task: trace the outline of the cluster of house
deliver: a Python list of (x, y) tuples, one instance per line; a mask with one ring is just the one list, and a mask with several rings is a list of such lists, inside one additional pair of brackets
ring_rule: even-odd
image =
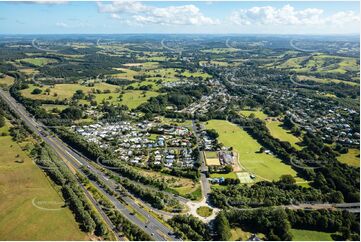
[(166, 167), (171, 168), (176, 165), (182, 167), (187, 168), (191, 168), (194, 166), (195, 160), (193, 154), (193, 150), (189, 148), (179, 148), (181, 149), (173, 148), (166, 148), (168, 149), (160, 150), (153, 150), (151, 154), (151, 157), (148, 162), (154, 165), (162, 165)]
[(219, 177), (221, 178), (208, 178), (208, 181), (213, 184), (221, 184), (225, 182), (225, 178), (223, 177)]
[(132, 123), (127, 121), (122, 121), (114, 123), (98, 122), (98, 123), (79, 127), (75, 126), (72, 127), (77, 133), (85, 137), (88, 142), (92, 142), (97, 144), (102, 148), (112, 149), (119, 159), (130, 163), (148, 165), (148, 164), (163, 165), (170, 168), (175, 165), (183, 167), (192, 167), (195, 162), (192, 151), (193, 143), (192, 133), (188, 128), (168, 125), (164, 125), (154, 122), (144, 121), (136, 123)]
[(360, 143), (360, 136), (359, 131), (354, 129), (354, 123), (359, 115), (359, 111), (344, 107), (339, 106), (331, 100), (331, 101), (313, 99), (288, 90), (269, 90), (271, 92), (269, 100), (277, 100), (279, 104), (287, 106), (288, 110), (286, 113), (291, 118), (293, 122), (298, 124), (303, 130), (314, 133), (318, 133), (324, 141), (331, 142), (336, 142), (350, 146), (358, 147)]
[(352, 126), (356, 116), (360, 116), (358, 112), (352, 109), (335, 106), (326, 110), (321, 110), (315, 111), (315, 109), (311, 108), (300, 110), (288, 111), (286, 114), (290, 115), (294, 122), (298, 123), (301, 127), (307, 131), (316, 133), (320, 134), (323, 140), (331, 142), (337, 142), (349, 146), (359, 146), (360, 142), (360, 133), (354, 130)]
[(196, 86), (199, 84), (193, 81), (195, 80), (190, 80), (180, 79), (182, 80), (171, 82), (164, 82), (161, 84), (165, 87), (172, 88), (183, 86)]
[(212, 138), (208, 136), (206, 131), (201, 131), (200, 135), (201, 137), (201, 148), (206, 151), (215, 151), (217, 148), (217, 140)]
[(219, 152), (218, 153), (218, 157), (220, 161), (221, 164), (224, 165), (233, 165), (234, 160), (233, 155), (233, 153), (228, 151), (221, 151)]

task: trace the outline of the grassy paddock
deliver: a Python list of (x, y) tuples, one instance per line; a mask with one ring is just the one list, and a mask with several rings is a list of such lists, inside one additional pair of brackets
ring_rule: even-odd
[(358, 167), (360, 167), (360, 150), (356, 149), (349, 149), (348, 153), (344, 154), (341, 154), (338, 158), (339, 161), (343, 163), (347, 164), (351, 166)]
[(269, 117), (268, 116), (260, 110), (253, 110), (255, 111), (249, 110), (244, 110), (240, 111), (241, 116), (242, 115), (248, 117), (252, 114), (257, 118), (266, 122), (266, 125), (270, 132), (273, 137), (277, 138), (282, 141), (286, 141), (290, 143), (295, 149), (300, 150), (303, 148), (297, 144), (301, 141), (300, 139), (295, 136), (287, 130), (282, 127), (282, 122), (281, 122), (277, 120), (265, 120)]
[(307, 230), (291, 229), (291, 232), (293, 236), (293, 240), (296, 241), (333, 241), (332, 236), (331, 238), (331, 233), (322, 232), (316, 231)]
[[(0, 236), (2, 240), (90, 240), (86, 233), (81, 232), (70, 210), (63, 206), (64, 202), (62, 198), (54, 188), (58, 189), (51, 183), (45, 175), (32, 161), (17, 143), (13, 142), (10, 136), (0, 137), (0, 196)], [(46, 210), (40, 209), (33, 205), (34, 203), (39, 206), (54, 210)]]
[[(40, 87), (30, 84), (28, 89), (21, 90), (21, 94), (25, 97), (32, 99), (39, 100), (58, 100), (56, 99), (62, 100), (66, 99), (70, 100), (74, 94), (78, 90), (82, 90), (85, 94), (90, 93), (94, 90), (101, 90), (99, 91), (109, 90), (113, 93), (117, 91), (117, 86), (106, 83), (96, 83), (93, 87), (77, 84), (57, 84), (52, 87), (44, 85), (45, 86)], [(40, 94), (32, 94), (32, 92), (35, 88), (38, 88), (44, 91)], [(45, 90), (48, 88), (51, 90), (49, 95), (45, 94)]]
[(57, 60), (49, 58), (25, 58), (20, 60), (21, 61), (23, 61), (40, 67), (50, 63), (54, 63), (58, 62)]
[(11, 76), (5, 75), (5, 77), (1, 78), (0, 79), (0, 87), (3, 86), (8, 87), (12, 85), (13, 85), (13, 84), (15, 80), (15, 78)]
[(197, 207), (196, 213), (197, 211), (197, 214), (203, 217), (208, 217), (212, 215), (213, 211), (214, 210), (206, 206), (202, 206), (198, 208)]
[(281, 160), (274, 156), (259, 152), (261, 145), (242, 129), (239, 127), (227, 121), (221, 120), (210, 120), (205, 125), (207, 129), (215, 129), (219, 135), (219, 141), (226, 146), (231, 147), (237, 151), (239, 155), (239, 162), (244, 171), (248, 171), (252, 173), (256, 174), (256, 181), (263, 180), (278, 180), (283, 174), (289, 174), (297, 178), (296, 181), (303, 181), (302, 179), (298, 178), (295, 170), (293, 170), (291, 166), (284, 164)]

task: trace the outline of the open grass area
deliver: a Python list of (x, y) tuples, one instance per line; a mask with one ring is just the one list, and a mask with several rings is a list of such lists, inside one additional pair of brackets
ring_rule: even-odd
[(296, 241), (333, 241), (332, 236), (331, 238), (331, 233), (321, 232), (317, 231), (305, 230), (295, 229), (291, 229), (291, 232), (293, 236), (293, 240)]
[(357, 82), (346, 81), (337, 79), (325, 78), (319, 78), (311, 76), (298, 75), (297, 78), (300, 80), (310, 80), (319, 83), (337, 83), (335, 84), (342, 83), (347, 84), (353, 86), (359, 86), (359, 83)]
[(139, 73), (136, 71), (130, 69), (124, 68), (114, 68), (119, 71), (120, 71), (119, 73), (112, 75), (114, 77), (126, 79), (130, 80), (134, 80), (134, 76), (138, 75)]
[[(23, 96), (31, 99), (40, 100), (58, 100), (71, 99), (74, 94), (77, 90), (82, 90), (85, 94), (90, 93), (96, 90), (105, 91), (103, 90), (108, 90), (111, 92), (115, 92), (118, 87), (107, 83), (95, 83), (93, 87), (91, 87), (79, 84), (57, 84), (53, 86), (49, 86), (45, 85), (41, 87), (30, 84), (28, 89), (20, 90)], [(35, 88), (40, 88), (43, 92), (40, 94), (32, 94), (32, 92)], [(45, 91), (48, 87), (51, 90), (48, 96)]]
[(35, 57), (37, 58), (27, 58), (21, 59), (19, 60), (25, 62), (41, 67), (39, 66), (43, 66), (50, 63), (54, 63), (58, 62), (57, 60), (49, 58), (41, 58)]
[(218, 156), (217, 152), (213, 151), (206, 151), (204, 152), (207, 159), (208, 158), (218, 158)]
[(256, 175), (256, 180), (269, 180), (267, 181), (278, 180), (283, 174), (289, 174), (295, 177), (297, 181), (303, 181), (302, 179), (298, 178), (295, 170), (293, 170), (291, 166), (285, 164), (275, 156), (259, 152), (261, 145), (242, 129), (234, 124), (223, 120), (211, 120), (205, 123), (206, 129), (215, 129), (219, 135), (219, 142), (223, 143), (226, 146), (231, 147), (239, 153), (239, 161), (242, 171), (247, 171)]
[(360, 150), (356, 149), (349, 149), (347, 154), (341, 154), (338, 158), (339, 161), (343, 163), (347, 164), (351, 166), (358, 167), (360, 167)]
[(156, 180), (162, 180), (166, 182), (169, 188), (170, 188), (179, 193), (179, 195), (184, 196), (191, 193), (196, 191), (199, 187), (200, 189), (200, 184), (195, 182), (192, 180), (187, 178), (171, 176), (160, 172), (148, 170), (140, 169), (138, 169), (142, 174), (146, 176), (151, 177)]
[(47, 111), (52, 111), (54, 109), (59, 109), (57, 110), (61, 111), (68, 107), (68, 105), (64, 105), (50, 104), (42, 104), (41, 107), (43, 108)]
[(296, 143), (302, 142), (299, 138), (295, 136), (287, 130), (282, 127), (282, 122), (279, 121), (274, 119), (268, 119), (267, 120), (268, 116), (260, 110), (243, 110), (239, 112), (242, 115), (248, 117), (252, 114), (257, 118), (266, 122), (266, 125), (270, 132), (273, 137), (277, 138), (282, 141), (286, 141), (290, 143), (295, 149), (300, 150), (303, 148)]
[[(232, 228), (231, 231), (231, 236), (229, 240), (230, 241), (247, 241), (251, 236), (252, 234), (253, 233), (244, 231), (240, 228)], [(264, 234), (259, 233), (258, 232), (257, 237), (261, 239), (265, 237)]]
[(1, 78), (0, 76), (0, 88), (1, 86), (10, 87), (12, 84), (13, 86), (13, 84), (15, 80), (15, 78), (7, 75), (5, 75), (5, 76)]
[(160, 119), (161, 123), (165, 124), (181, 126), (189, 128), (193, 127), (192, 126), (192, 121), (190, 120), (185, 120), (173, 118), (160, 117)]
[(158, 92), (150, 91), (146, 91), (144, 95), (143, 92), (144, 91), (136, 90), (132, 90), (130, 91), (126, 91), (126, 92), (123, 96), (121, 103), (129, 107), (129, 109), (137, 108), (140, 105), (148, 101), (151, 97), (155, 97), (159, 95), (159, 93)]
[(198, 208), (197, 207), (196, 213), (197, 211), (197, 214), (203, 217), (208, 217), (212, 215), (213, 211), (214, 210), (206, 206), (202, 206)]
[(295, 149), (300, 150), (303, 148), (296, 143), (298, 143), (302, 141), (287, 130), (282, 127), (282, 123), (283, 122), (271, 120), (273, 121), (266, 121), (266, 125), (270, 132), (273, 137), (277, 138), (282, 141), (286, 141), (290, 143)]
[(240, 114), (246, 117), (248, 117), (252, 114), (257, 118), (261, 120), (265, 120), (268, 116), (265, 114), (260, 110), (242, 110), (241, 109)]
[(207, 78), (211, 78), (212, 76), (206, 73), (202, 72), (191, 72), (187, 70), (183, 72), (182, 75), (188, 77), (196, 77), (194, 78), (201, 77), (203, 79)]
[(222, 177), (226, 179), (227, 178), (237, 179), (237, 174), (233, 172), (228, 172), (230, 173), (211, 173), (210, 176), (212, 178), (220, 178)]
[(277, 66), (279, 68), (285, 68), (293, 70), (297, 72), (307, 72), (311, 71), (321, 73), (337, 73), (344, 74), (348, 71), (356, 71), (359, 69), (359, 65), (357, 63), (357, 59), (352, 57), (347, 57), (335, 56), (318, 53), (309, 58), (310, 57), (299, 57), (291, 58), (287, 60), (283, 63)]
[[(63, 207), (64, 203), (62, 198), (45, 175), (32, 161), (17, 143), (13, 142), (10, 136), (0, 137), (0, 201), (0, 236), (2, 240), (90, 240), (89, 236), (85, 233), (81, 232), (71, 212), (67, 207)], [(47, 210), (41, 208), (52, 209)]]

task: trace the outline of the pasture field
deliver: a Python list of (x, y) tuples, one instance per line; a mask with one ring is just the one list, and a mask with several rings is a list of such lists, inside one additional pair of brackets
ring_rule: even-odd
[(282, 141), (286, 141), (290, 143), (295, 149), (300, 150), (303, 148), (296, 143), (301, 142), (301, 140), (297, 137), (295, 136), (287, 130), (282, 127), (282, 123), (280, 121), (276, 120), (267, 120), (268, 116), (265, 114), (260, 110), (254, 110), (256, 111), (248, 110), (243, 110), (239, 112), (244, 116), (249, 117), (252, 113), (257, 118), (262, 120), (265, 121), (266, 125), (270, 132), (273, 137), (277, 138)]
[(328, 73), (337, 73), (344, 74), (348, 71), (357, 71), (359, 67), (358, 66), (356, 58), (335, 56), (322, 54), (316, 54), (311, 57), (299, 57), (291, 58), (276, 67), (280, 68), (284, 68), (293, 70), (297, 72), (308, 72), (310, 71)]
[(242, 110), (241, 109), (240, 114), (246, 117), (248, 117), (252, 114), (257, 118), (263, 120), (265, 120), (268, 116), (265, 114), (260, 110)]
[(40, 67), (50, 63), (54, 63), (58, 62), (57, 60), (49, 58), (26, 58), (18, 60), (21, 61), (29, 63)]
[(211, 78), (212, 76), (207, 73), (201, 72), (191, 72), (187, 70), (183, 72), (182, 75), (189, 78), (189, 77), (193, 77), (198, 78), (196, 77), (201, 77), (202, 79)]
[(293, 170), (291, 166), (285, 164), (275, 156), (263, 153), (259, 153), (259, 151), (262, 146), (241, 128), (227, 121), (221, 120), (211, 120), (205, 123), (206, 129), (215, 129), (219, 135), (219, 141), (226, 146), (231, 147), (238, 152), (240, 165), (242, 169), (256, 175), (256, 181), (265, 180), (270, 181), (279, 179), (281, 175), (289, 174), (296, 178), (297, 181), (303, 181), (302, 179), (298, 178), (295, 170)]
[(273, 137), (277, 138), (282, 141), (286, 141), (290, 143), (295, 149), (300, 150), (303, 148), (296, 143), (298, 143), (302, 141), (287, 130), (282, 127), (282, 122), (278, 121), (272, 121), (274, 120), (271, 121), (266, 121), (266, 125), (270, 132)]
[(310, 80), (319, 83), (337, 83), (335, 84), (342, 83), (347, 84), (353, 86), (359, 86), (359, 83), (357, 82), (346, 81), (337, 79), (325, 78), (319, 78), (311, 76), (299, 75), (298, 74), (298, 79), (302, 81), (303, 80)]
[(331, 238), (331, 233), (321, 232), (317, 231), (305, 230), (295, 229), (291, 229), (291, 232), (293, 236), (293, 240), (296, 241), (333, 241), (332, 236)]
[(127, 85), (127, 87), (131, 86), (137, 89), (138, 88), (141, 86), (147, 85), (151, 85), (151, 90), (155, 91), (159, 90), (161, 86), (159, 85), (161, 84), (156, 83), (157, 79), (156, 78), (152, 79), (153, 78), (147, 78), (146, 81), (136, 82), (130, 83), (132, 84)]
[(189, 128), (193, 127), (192, 126), (192, 121), (190, 120), (185, 120), (170, 118), (162, 117), (160, 118), (161, 122), (161, 123), (166, 124), (181, 126)]
[(5, 75), (5, 76), (1, 78), (0, 76), (0, 86), (3, 86), (8, 87), (12, 86), (15, 80), (15, 78), (11, 76)]
[(114, 68), (119, 71), (120, 71), (119, 73), (111, 75), (113, 76), (113, 77), (125, 79), (132, 80), (134, 80), (134, 76), (138, 75), (140, 74), (136, 71), (130, 69), (124, 68)]
[[(242, 229), (237, 227), (238, 228), (232, 228), (231, 231), (231, 236), (229, 240), (230, 241), (246, 241), (250, 238), (252, 234), (251, 232), (247, 232), (243, 230)], [(256, 234), (258, 238), (262, 238), (261, 239), (265, 237), (264, 234), (260, 233)]]
[[(24, 97), (37, 100), (58, 100), (71, 99), (74, 93), (78, 90), (82, 90), (85, 94), (90, 93), (98, 89), (98, 90), (102, 91), (106, 90), (110, 90), (110, 92), (116, 92), (118, 88), (117, 86), (106, 83), (95, 83), (93, 87), (91, 87), (79, 84), (56, 84), (53, 86), (47, 86), (45, 85), (41, 87), (36, 86), (32, 84), (29, 85), (29, 88), (22, 90), (21, 89), (21, 93)], [(40, 88), (43, 92), (40, 94), (32, 94), (32, 92), (35, 88)], [(45, 90), (48, 88), (51, 90), (49, 95), (45, 94)]]
[(22, 68), (18, 70), (23, 73), (28, 75), (38, 73), (38, 70), (37, 70), (33, 68)]
[(343, 163), (347, 164), (351, 166), (358, 167), (360, 167), (360, 150), (356, 149), (349, 149), (348, 153), (344, 154), (341, 154), (338, 158), (339, 161)]
[(154, 171), (141, 169), (139, 167), (138, 172), (139, 170), (142, 174), (155, 179), (164, 180), (170, 188), (178, 192), (182, 196), (193, 193), (194, 192), (198, 189), (200, 188), (200, 184), (193, 181), (193, 180), (186, 178), (181, 177), (177, 177), (169, 175)]
[[(229, 63), (224, 61), (221, 61), (211, 60), (210, 63), (211, 64), (224, 67), (227, 66), (233, 66)], [(201, 66), (202, 65), (209, 63), (208, 62), (208, 61), (201, 61), (199, 62)]]
[(126, 91), (125, 95), (124, 93), (123, 96), (122, 101), (119, 103), (126, 105), (130, 109), (136, 108), (140, 105), (148, 101), (151, 97), (155, 97), (159, 95), (159, 93), (158, 92), (150, 91), (146, 91), (144, 95), (143, 92), (144, 91), (136, 90), (132, 90), (130, 91)]
[[(64, 202), (57, 189), (48, 179), (45, 175), (32, 161), (17, 143), (13, 142), (10, 136), (0, 137), (0, 174), (0, 236), (2, 240), (90, 240), (89, 236), (85, 233), (81, 232), (71, 212), (67, 207), (63, 207)], [(54, 209), (56, 210), (46, 210), (40, 208)]]

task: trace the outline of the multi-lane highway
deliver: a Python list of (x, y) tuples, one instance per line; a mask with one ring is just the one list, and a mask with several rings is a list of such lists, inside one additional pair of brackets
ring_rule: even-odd
[[(59, 139), (55, 137), (48, 135), (42, 124), (33, 119), (21, 104), (20, 104), (6, 92), (0, 89), (0, 95), (3, 99), (25, 124), (30, 129), (47, 143), (63, 160), (68, 166), (71, 165), (77, 172), (82, 173), (80, 166), (87, 166), (90, 170), (98, 175), (99, 179), (111, 188), (115, 189), (117, 186), (114, 181), (106, 178), (105, 174), (96, 169), (85, 159), (72, 150)], [(145, 217), (147, 221), (145, 222), (140, 219), (136, 216), (132, 215), (132, 211), (129, 211), (129, 208), (123, 204), (115, 197), (106, 193), (102, 188), (98, 187), (108, 198), (123, 216), (142, 229), (147, 233), (155, 240), (178, 240), (173, 234), (173, 231), (159, 221), (146, 211), (140, 207), (130, 198), (126, 196), (122, 198), (128, 205), (138, 213)], [(98, 208), (99, 210), (99, 204), (94, 204)], [(107, 218), (103, 218), (108, 222)], [(104, 213), (102, 213), (103, 217)]]

